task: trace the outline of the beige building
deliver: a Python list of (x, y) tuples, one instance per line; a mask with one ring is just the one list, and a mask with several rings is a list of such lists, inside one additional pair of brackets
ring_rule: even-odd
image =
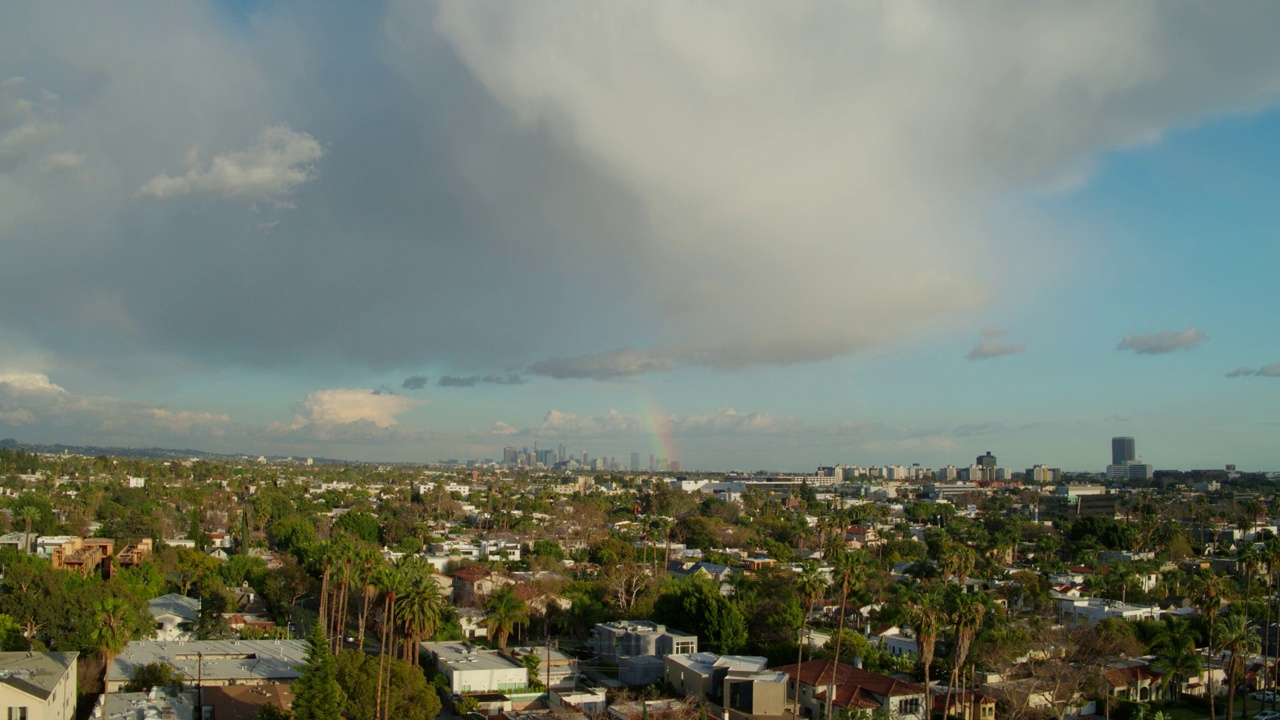
[(0, 652), (0, 711), (6, 720), (74, 720), (76, 706), (76, 681), (78, 652)]

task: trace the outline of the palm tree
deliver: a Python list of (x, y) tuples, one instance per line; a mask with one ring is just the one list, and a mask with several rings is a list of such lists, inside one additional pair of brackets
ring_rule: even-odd
[(103, 661), (103, 707), (105, 712), (109, 692), (108, 675), (110, 666), (115, 657), (120, 653), (131, 638), (131, 630), (129, 626), (129, 606), (118, 597), (111, 596), (98, 601), (95, 605), (97, 623), (91, 634), (91, 638)]
[(1156, 659), (1153, 663), (1153, 668), (1162, 673), (1162, 682), (1167, 683), (1173, 681), (1176, 685), (1177, 700), (1181, 699), (1186, 684), (1191, 677), (1199, 675), (1204, 666), (1199, 654), (1195, 651), (1195, 642), (1198, 635), (1187, 620), (1173, 617), (1168, 617), (1156, 637), (1152, 647)]
[(850, 588), (862, 585), (869, 571), (869, 559), (864, 549), (848, 552), (842, 552), (833, 561), (841, 577), (841, 600), (838, 610), (840, 617), (836, 639), (835, 653), (828, 682), (826, 716), (830, 717), (832, 700), (835, 694), (834, 685), (836, 670), (839, 664), (841, 649), (847, 613), (846, 608)]
[(797, 592), (800, 597), (802, 609), (802, 620), (798, 645), (796, 692), (797, 703), (793, 707), (792, 717), (796, 718), (800, 689), (799, 683), (800, 675), (798, 667), (803, 661), (803, 651), (806, 641), (807, 620), (815, 601), (823, 597), (826, 587), (826, 583), (820, 574), (815, 563), (806, 562), (797, 580)]
[[(390, 668), (387, 662), (388, 650), (394, 646), (394, 617), (396, 608), (397, 596), (406, 593), (407, 578), (399, 567), (386, 567), (378, 574), (377, 582), (384, 595), (384, 604), (382, 620), (382, 639), (379, 657), (379, 670), (377, 686), (377, 696), (374, 720), (383, 720), (385, 709), (383, 701), (384, 695), (389, 698)], [(386, 680), (384, 685), (384, 666), (386, 670)]]
[[(1211, 653), (1215, 647), (1214, 638), (1217, 615), (1224, 601), (1230, 595), (1225, 577), (1210, 571), (1205, 574), (1198, 575), (1193, 582), (1192, 595), (1197, 610), (1204, 618), (1208, 626), (1207, 647)], [(1212, 668), (1210, 664), (1208, 679), (1208, 688), (1210, 708), (1210, 720), (1216, 720), (1216, 715)]]
[(962, 668), (967, 659), (968, 652), (977, 631), (982, 625), (987, 610), (984, 596), (962, 593), (955, 598), (952, 616), (955, 628), (955, 646), (953, 650), (953, 663), (952, 676), (948, 689), (944, 713), (949, 713), (952, 689), (958, 685)]
[(1221, 649), (1230, 653), (1230, 658), (1226, 667), (1229, 686), (1227, 720), (1233, 717), (1237, 678), (1243, 673), (1248, 655), (1256, 653), (1260, 650), (1259, 640), (1255, 632), (1249, 627), (1247, 619), (1244, 615), (1231, 614), (1227, 616), (1221, 624), (1219, 643)]
[(440, 594), (438, 585), (431, 575), (412, 577), (403, 597), (399, 598), (396, 616), (405, 632), (406, 640), (405, 661), (417, 665), (417, 646), (420, 641), (434, 634), (439, 625), (440, 618), (445, 606)]
[(355, 568), (355, 576), (361, 589), (362, 601), (359, 625), (358, 647), (363, 652), (365, 635), (368, 622), (369, 603), (378, 593), (378, 587), (376, 583), (376, 577), (384, 565), (384, 561), (380, 553), (372, 549), (366, 548), (358, 552)]
[(513, 629), (527, 625), (529, 618), (529, 611), (527, 605), (523, 601), (516, 597), (511, 587), (505, 587), (491, 596), (485, 607), (489, 614), (485, 621), (486, 626), (491, 634), (497, 639), (500, 649), (505, 649), (507, 640)]
[[(1272, 635), (1271, 622), (1271, 612), (1273, 605), (1277, 611), (1276, 622), (1280, 625), (1280, 605), (1275, 602), (1275, 587), (1274, 583), (1277, 573), (1280, 573), (1280, 537), (1272, 536), (1265, 541), (1263, 552), (1263, 560), (1267, 569), (1268, 593), (1267, 626), (1264, 632), (1264, 641), (1267, 646), (1263, 648), (1264, 662), (1265, 667), (1266, 663), (1265, 658), (1270, 657), (1275, 649), (1270, 647)], [(1274, 689), (1275, 685), (1273, 671), (1268, 668), (1265, 674), (1267, 684)]]
[(31, 552), (31, 542), (30, 538), (32, 522), (40, 518), (38, 508), (28, 505), (21, 508), (16, 514), (15, 519), (20, 519), (24, 521), (24, 552)]
[(920, 651), (920, 657), (924, 672), (925, 696), (925, 718), (931, 717), (930, 669), (934, 659), (937, 637), (947, 618), (942, 597), (934, 587), (927, 587), (918, 595), (909, 610), (909, 615)]

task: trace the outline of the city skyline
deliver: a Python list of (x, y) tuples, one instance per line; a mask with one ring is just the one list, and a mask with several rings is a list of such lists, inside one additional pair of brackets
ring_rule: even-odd
[(1280, 335), (1272, 331), (1280, 228), (1280, 51), (1272, 37), (1280, 6), (1201, 8), (1154, 2), (1060, 6), (666, 3), (617, 6), (390, 0), (349, 7), (185, 0), (151, 6), (11, 7), (0, 10), (0, 331), (0, 436), (31, 443), (190, 448), (218, 452), (397, 462), (486, 457), (506, 446), (598, 448), (626, 468), (660, 456), (689, 469), (804, 469), (822, 463), (955, 465), (990, 450), (1010, 466), (1103, 472), (1112, 438), (1136, 437), (1142, 461), (1158, 468), (1280, 469)]

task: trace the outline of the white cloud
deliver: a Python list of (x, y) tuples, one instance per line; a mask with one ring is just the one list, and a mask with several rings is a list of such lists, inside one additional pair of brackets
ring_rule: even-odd
[(496, 421), (490, 430), (490, 433), (495, 435), (506, 436), (515, 435), (519, 433), (519, 430), (511, 425), (503, 421)]
[(291, 428), (296, 429), (313, 424), (322, 426), (367, 423), (377, 428), (384, 429), (398, 425), (397, 416), (403, 415), (426, 401), (364, 389), (352, 389), (336, 388), (309, 393), (302, 404), (303, 412), (296, 416)]
[(67, 172), (71, 171), (78, 170), (84, 165), (86, 159), (84, 155), (72, 152), (61, 152), (50, 155), (41, 164), (41, 170), (47, 173)]
[(286, 125), (276, 125), (262, 130), (254, 144), (248, 149), (214, 156), (208, 168), (200, 168), (193, 153), (186, 158), (193, 167), (184, 175), (175, 177), (162, 173), (143, 184), (136, 193), (140, 196), (160, 199), (190, 195), (208, 195), (224, 198), (255, 198), (277, 201), (291, 193), (300, 185), (314, 179), (316, 172), (314, 163), (323, 155), (323, 148), (310, 134), (293, 130)]
[(967, 360), (979, 360), (1026, 352), (1023, 344), (1004, 344), (1000, 338), (1007, 334), (1005, 330), (997, 328), (984, 328), (981, 333), (982, 337), (966, 356)]
[(148, 412), (162, 431), (175, 434), (190, 435), (211, 435), (216, 437), (222, 435), (230, 422), (229, 416), (225, 413), (202, 411), (172, 411), (161, 408), (151, 408)]
[[(1275, 99), (1278, 57), (1273, 40), (1258, 29), (1274, 17), (1266, 8), (1232, 14), (1166, 3), (1012, 4), (979, 7), (940, 2), (826, 4), (799, 2), (516, 3), (446, 0), (438, 11), (404, 0), (393, 4), (387, 26), (406, 69), (422, 66), (413, 39), (442, 32), (473, 74), (532, 133), (544, 133), (642, 203), (649, 228), (639, 243), (623, 236), (607, 251), (645, 263), (661, 333), (645, 356), (668, 359), (655, 367), (632, 364), (615, 375), (666, 369), (674, 361), (723, 367), (815, 361), (885, 344), (986, 303), (986, 278), (1023, 276), (1048, 249), (991, 225), (997, 197), (1031, 188), (1069, 188), (1082, 183), (1093, 158), (1103, 151), (1153, 142), (1168, 130), (1222, 111), (1256, 106)], [(555, 377), (599, 377), (562, 359), (546, 369)]]
[(1193, 326), (1183, 331), (1166, 331), (1155, 333), (1138, 335), (1133, 333), (1127, 334), (1117, 346), (1117, 350), (1131, 350), (1139, 354), (1164, 354), (1173, 352), (1194, 350), (1207, 338), (1206, 334)]
[(18, 371), (0, 372), (0, 385), (5, 385), (13, 390), (28, 393), (51, 394), (65, 394), (67, 390), (51, 382), (47, 374), (35, 372)]

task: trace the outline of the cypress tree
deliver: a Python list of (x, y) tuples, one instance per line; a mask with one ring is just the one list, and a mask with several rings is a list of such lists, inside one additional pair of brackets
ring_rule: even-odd
[(294, 694), (292, 713), (294, 720), (341, 720), (341, 710), (345, 703), (345, 696), (338, 682), (336, 662), (317, 622), (308, 638), (309, 648), (302, 674), (293, 686)]

